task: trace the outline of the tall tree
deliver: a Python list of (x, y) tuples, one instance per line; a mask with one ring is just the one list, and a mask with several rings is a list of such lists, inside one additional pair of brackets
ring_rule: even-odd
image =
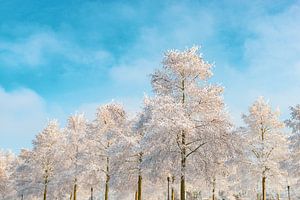
[[(297, 105), (293, 107), (290, 107), (290, 119), (289, 119), (285, 121), (287, 126), (292, 129), (292, 134), (289, 139), (290, 143), (291, 154), (290, 156), (291, 158), (289, 164), (286, 166), (289, 170), (289, 178), (287, 187), (289, 194), (291, 189), (298, 188), (300, 185), (300, 171), (299, 173), (300, 167), (299, 168), (300, 159), (300, 104)], [(300, 193), (297, 194), (300, 195)]]
[(116, 183), (121, 186), (120, 189), (125, 190), (129, 190), (134, 194), (136, 191), (136, 196), (137, 200), (142, 200), (142, 192), (143, 184), (147, 181), (144, 176), (144, 170), (148, 167), (144, 160), (144, 155), (145, 151), (143, 143), (144, 141), (144, 137), (147, 131), (147, 127), (146, 124), (148, 123), (150, 115), (149, 116), (150, 109), (145, 105), (142, 110), (132, 119), (128, 121), (128, 125), (125, 130), (130, 134), (126, 134), (127, 138), (123, 140), (119, 145), (122, 149), (121, 153), (118, 156), (118, 160), (113, 167), (117, 168), (118, 176), (120, 178)]
[(249, 161), (256, 167), (255, 173), (259, 173), (261, 177), (262, 199), (266, 200), (266, 194), (267, 196), (266, 188), (267, 178), (272, 179), (278, 184), (283, 175), (284, 175), (281, 166), (282, 162), (286, 159), (288, 151), (288, 147), (287, 138), (283, 131), (284, 123), (279, 120), (280, 113), (279, 110), (273, 111), (268, 103), (261, 97), (260, 97), (250, 106), (248, 115), (243, 115), (243, 118), (248, 128), (245, 136), (248, 142), (249, 158), (248, 156)]
[[(48, 199), (48, 194), (52, 196), (49, 198), (54, 198), (53, 192), (55, 187), (53, 187), (50, 193), (48, 193), (49, 189), (49, 185), (55, 177), (59, 172), (58, 163), (62, 162), (61, 161), (61, 153), (63, 150), (59, 144), (62, 138), (62, 134), (59, 127), (57, 120), (51, 120), (43, 130), (36, 137), (33, 141), (33, 148), (31, 151), (23, 150), (14, 164), (15, 166), (15, 171), (12, 175), (13, 179), (15, 182), (15, 186), (20, 196), (27, 194), (35, 193), (36, 194), (32, 196), (37, 196), (42, 195), (44, 200)], [(55, 185), (54, 182), (52, 186), (56, 186)]]
[(93, 149), (90, 153), (91, 153), (91, 161), (95, 163), (97, 167), (105, 176), (105, 189), (104, 196), (105, 200), (108, 200), (109, 196), (110, 182), (112, 174), (111, 169), (112, 166), (115, 161), (117, 153), (121, 151), (119, 144), (124, 138), (124, 131), (126, 124), (126, 113), (121, 104), (116, 103), (112, 103), (101, 106), (97, 109), (96, 118), (90, 125), (90, 129), (88, 137), (89, 142), (89, 146)]
[(69, 174), (69, 177), (73, 183), (73, 189), (72, 194), (73, 200), (76, 200), (77, 198), (78, 187), (83, 169), (84, 163), (82, 162), (83, 160), (83, 156), (84, 144), (83, 142), (86, 135), (86, 128), (87, 122), (83, 114), (76, 114), (70, 117), (69, 116), (67, 127), (65, 130), (66, 137), (66, 141), (67, 143), (65, 147), (66, 164), (65, 169), (67, 174)]
[(157, 146), (163, 147), (170, 149), (164, 145), (177, 146), (176, 152), (179, 152), (180, 168), (180, 199), (185, 200), (186, 186), (186, 174), (188, 162), (187, 159), (196, 155), (203, 146), (207, 145), (222, 144), (227, 136), (225, 131), (219, 131), (225, 129), (229, 126), (228, 119), (224, 110), (224, 105), (222, 96), (223, 88), (217, 85), (212, 85), (207, 83), (207, 79), (212, 76), (211, 69), (213, 65), (206, 63), (200, 54), (199, 56), (197, 47), (193, 47), (182, 52), (175, 50), (166, 52), (163, 61), (163, 68), (154, 72), (151, 77), (151, 81), (154, 92), (156, 95), (153, 100), (153, 114), (152, 118), (156, 128), (160, 129), (153, 140), (157, 141)]
[(23, 148), (17, 158), (13, 164), (13, 172), (11, 176), (11, 177), (13, 181), (13, 186), (15, 189), (17, 193), (17, 198), (26, 198), (33, 199), (42, 194), (42, 190), (41, 187), (40, 182), (36, 181), (36, 177), (33, 170), (32, 169), (33, 166), (31, 165), (32, 151)]
[(32, 156), (30, 157), (30, 161), (31, 167), (35, 176), (40, 176), (39, 178), (37, 177), (36, 180), (41, 180), (43, 187), (43, 199), (46, 200), (47, 198), (48, 187), (53, 178), (59, 170), (57, 165), (60, 161), (61, 155), (60, 156), (62, 150), (64, 149), (60, 149), (60, 142), (62, 139), (62, 134), (57, 120), (52, 120), (48, 122), (48, 123), (45, 129), (40, 133), (36, 137), (33, 141), (33, 145)]
[(14, 194), (14, 191), (11, 178), (10, 179), (12, 171), (11, 169), (14, 162), (16, 158), (15, 157), (13, 153), (9, 151), (6, 151), (0, 150), (0, 195), (1, 199), (5, 200), (8, 199), (12, 199)]

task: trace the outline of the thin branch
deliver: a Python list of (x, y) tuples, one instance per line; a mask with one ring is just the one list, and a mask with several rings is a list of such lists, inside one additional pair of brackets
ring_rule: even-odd
[(204, 139), (200, 138), (191, 142), (186, 143), (187, 146), (196, 142), (198, 142)]
[(196, 148), (190, 152), (186, 155), (186, 158), (191, 155), (191, 154), (195, 152), (201, 147), (207, 143), (208, 142), (203, 142), (205, 143), (202, 143)]

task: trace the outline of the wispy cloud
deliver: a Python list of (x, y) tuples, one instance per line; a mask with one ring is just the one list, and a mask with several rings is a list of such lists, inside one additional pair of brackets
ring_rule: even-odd
[(0, 145), (3, 148), (12, 148), (19, 149), (23, 146), (29, 146), (33, 137), (44, 125), (46, 121), (47, 117), (46, 104), (44, 100), (38, 95), (34, 91), (27, 89), (20, 89), (13, 91), (9, 92), (0, 87), (0, 127), (0, 138), (1, 136)]
[(2, 64), (1, 67), (19, 67), (17, 68), (36, 67), (43, 66), (51, 64), (53, 60), (61, 58), (66, 62), (85, 65), (89, 65), (90, 67), (101, 66), (108, 63), (112, 58), (109, 52), (99, 48), (95, 50), (86, 49), (81, 47), (77, 44), (68, 40), (67, 38), (60, 36), (54, 32), (48, 31), (46, 32), (35, 32), (24, 38), (18, 38), (12, 41), (0, 41), (0, 60)]
[[(226, 97), (230, 108), (238, 112), (246, 111), (248, 104), (258, 96), (263, 95), (267, 97), (274, 106), (279, 106), (283, 112), (283, 119), (288, 117), (288, 107), (299, 102), (300, 96), (299, 90), (300, 86), (299, 76), (300, 66), (300, 48), (298, 44), (300, 43), (300, 28), (297, 23), (300, 19), (300, 4), (295, 4), (282, 12), (275, 14), (265, 14), (253, 19), (248, 25), (251, 29), (254, 36), (245, 40), (244, 45), (244, 56), (246, 67), (242, 70), (236, 69), (234, 73), (230, 73), (230, 70), (225, 71), (219, 78), (225, 82), (228, 90)], [(237, 120), (239, 116), (235, 113)]]

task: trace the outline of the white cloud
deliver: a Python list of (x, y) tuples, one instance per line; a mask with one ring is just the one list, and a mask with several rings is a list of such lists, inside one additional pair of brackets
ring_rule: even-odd
[(16, 150), (21, 148), (30, 146), (31, 141), (38, 132), (42, 129), (45, 124), (47, 120), (46, 108), (44, 100), (37, 94), (33, 91), (28, 89), (20, 89), (9, 92), (0, 87), (0, 146), (3, 148), (12, 148)]
[(0, 48), (2, 49), (2, 53), (0, 55), (0, 60), (4, 61), (5, 64), (15, 66), (22, 65), (29, 66), (33, 67), (34, 66), (40, 65), (46, 62), (45, 55), (46, 51), (59, 51), (61, 48), (61, 44), (54, 35), (47, 33), (40, 33), (31, 35), (27, 38), (13, 42), (0, 42)]
[(120, 83), (133, 84), (142, 84), (146, 82), (149, 82), (149, 77), (150, 73), (152, 73), (155, 66), (155, 64), (150, 60), (142, 59), (132, 60), (131, 62), (122, 64), (114, 67), (110, 69), (110, 75), (113, 80)]
[[(218, 72), (218, 78), (226, 87), (226, 92), (225, 99), (236, 122), (240, 125), (241, 121), (240, 117), (242, 112), (246, 112), (249, 105), (259, 96), (265, 96), (265, 98), (270, 100), (271, 105), (275, 108), (278, 106), (282, 112), (282, 118), (283, 120), (289, 117), (289, 107), (300, 102), (300, 83), (299, 79), (300, 75), (300, 45), (300, 28), (298, 24), (300, 20), (300, 5), (294, 5), (280, 13), (272, 15), (266, 14), (253, 19), (248, 25), (253, 32), (254, 36), (245, 41), (244, 51), (245, 63), (247, 63), (247, 67), (239, 70), (226, 67)], [(223, 65), (221, 62), (217, 65)], [(216, 70), (219, 70), (217, 66)]]
[(58, 34), (50, 31), (45, 32), (35, 32), (28, 36), (24, 38), (19, 39), (12, 41), (0, 41), (0, 60), (3, 64), (2, 65), (9, 67), (37, 67), (41, 65), (49, 64), (55, 56), (59, 58), (59, 56), (63, 57), (65, 61), (74, 63), (78, 64), (89, 65), (90, 68), (95, 66), (100, 67), (104, 64), (111, 63), (113, 59), (110, 53), (102, 49), (86, 49)]

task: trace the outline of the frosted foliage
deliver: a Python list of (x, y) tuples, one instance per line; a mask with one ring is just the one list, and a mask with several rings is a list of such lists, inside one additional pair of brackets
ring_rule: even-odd
[(112, 103), (101, 106), (97, 109), (96, 118), (90, 125), (89, 136), (88, 134), (89, 140), (92, 144), (97, 146), (97, 149), (99, 149), (108, 153), (110, 146), (115, 142), (120, 139), (124, 139), (124, 134), (126, 123), (126, 114), (124, 110), (122, 105), (117, 103)]
[(35, 140), (33, 142), (33, 153), (32, 162), (35, 162), (34, 165), (39, 167), (42, 174), (43, 174), (43, 178), (48, 178), (48, 182), (51, 176), (52, 178), (55, 168), (55, 164), (57, 163), (58, 159), (58, 154), (57, 150), (59, 150), (59, 145), (58, 147), (59, 142), (62, 138), (62, 137), (59, 126), (57, 120), (54, 120), (49, 122), (47, 126), (41, 133), (37, 135)]
[(86, 127), (86, 119), (85, 119), (83, 114), (76, 114), (73, 116), (69, 117), (68, 122), (68, 127), (67, 127), (70, 131), (74, 133), (79, 134), (84, 132)]
[(175, 50), (167, 51), (165, 54), (164, 61), (163, 59), (163, 64), (166, 69), (170, 69), (173, 73), (178, 74), (178, 75), (185, 74), (185, 76), (199, 76), (200, 79), (204, 80), (211, 76), (213, 74), (210, 70), (211, 66), (202, 59), (201, 55), (198, 54), (198, 48), (199, 47), (195, 46), (182, 52)]
[[(204, 171), (215, 166), (217, 161), (222, 162), (217, 157), (221, 158), (223, 154), (225, 159), (230, 147), (231, 137), (230, 132), (231, 128), (231, 124), (225, 109), (222, 95), (223, 89), (221, 86), (208, 84), (207, 79), (212, 76), (211, 65), (204, 61), (202, 57), (198, 53), (198, 48), (195, 47), (181, 52), (176, 50), (167, 52), (163, 60), (163, 67), (152, 75), (152, 84), (155, 94), (154, 98), (146, 98), (145, 103), (149, 110), (148, 115), (150, 115), (148, 122), (145, 124), (147, 128), (146, 134), (144, 138), (145, 158), (153, 177), (160, 177), (164, 179), (169, 174), (176, 177), (176, 181), (187, 173), (201, 176), (205, 176)], [(186, 180), (191, 181), (195, 181), (195, 176), (186, 176)], [(182, 166), (180, 166), (182, 162), (186, 163)]]
[(86, 142), (89, 144), (87, 148), (89, 162), (88, 171), (95, 173), (98, 178), (103, 179), (103, 178), (109, 181), (109, 185), (120, 186), (118, 183), (122, 180), (120, 178), (123, 174), (118, 173), (119, 169), (123, 167), (121, 152), (127, 156), (127, 150), (125, 149), (127, 144), (129, 131), (126, 113), (122, 105), (114, 102), (108, 104), (97, 107), (96, 118), (93, 122), (89, 124), (89, 128)]
[(286, 176), (286, 172), (282, 168), (282, 164), (287, 160), (288, 156), (288, 143), (286, 135), (283, 131), (284, 123), (279, 120), (279, 110), (273, 111), (269, 105), (261, 96), (249, 109), (249, 115), (243, 115), (243, 119), (248, 126), (248, 129), (245, 135), (247, 143), (250, 146), (246, 149), (250, 152), (247, 153), (248, 157), (248, 161), (252, 164), (253, 168), (253, 173), (257, 173), (267, 177), (267, 180), (271, 180), (270, 183), (284, 184), (284, 176)]
[(83, 153), (85, 149), (84, 138), (86, 137), (87, 121), (84, 115), (85, 114), (77, 113), (68, 118), (68, 122), (66, 127), (64, 130), (64, 136), (65, 140), (62, 145), (65, 150), (63, 156), (62, 155), (63, 162), (61, 166), (61, 172), (59, 175), (64, 178), (59, 180), (60, 187), (58, 187), (62, 190), (61, 192), (69, 195), (72, 191), (76, 184), (79, 189), (83, 184), (83, 172), (85, 168), (85, 164), (83, 158)]
[(13, 163), (15, 159), (15, 157), (12, 153), (8, 151), (4, 151), (0, 150), (0, 198), (3, 199), (11, 198), (11, 196), (13, 193), (14, 192), (12, 183), (13, 183), (11, 179), (10, 178), (12, 172), (11, 169)]
[[(59, 165), (62, 156), (60, 154), (62, 149), (61, 148), (60, 143), (62, 139), (62, 134), (58, 124), (57, 120), (50, 120), (44, 130), (38, 134), (33, 142), (33, 147), (32, 151), (23, 150), (19, 157), (18, 166), (14, 175), (18, 177), (16, 181), (16, 188), (18, 192), (18, 195), (29, 195), (37, 192), (41, 194), (45, 187), (47, 186), (49, 191), (54, 191), (53, 182), (59, 173), (61, 169)], [(55, 197), (53, 192), (49, 192), (49, 196)]]
[(122, 127), (122, 125), (124, 125), (126, 118), (125, 112), (122, 105), (120, 104), (115, 103), (111, 103), (100, 107), (97, 110), (97, 119), (96, 119), (99, 127), (101, 127), (102, 131), (107, 134), (107, 137), (110, 137), (109, 134), (114, 128), (115, 130), (116, 131), (121, 131)]
[(286, 120), (286, 123), (288, 127), (292, 128), (293, 133), (300, 134), (300, 104), (290, 108), (291, 112), (291, 119)]
[(291, 111), (290, 115), (291, 115), (290, 119), (286, 120), (286, 125), (292, 129), (292, 134), (289, 139), (290, 141), (291, 152), (291, 156), (290, 165), (288, 165), (288, 169), (290, 169), (290, 177), (291, 175), (290, 181), (292, 182), (296, 182), (296, 185), (293, 187), (299, 187), (300, 183), (300, 177), (299, 179), (300, 173), (300, 124), (300, 105), (296, 105), (295, 107), (291, 107), (290, 109)]
[(161, 94), (176, 95), (180, 95), (181, 93), (180, 91), (182, 87), (181, 83), (183, 76), (187, 84), (196, 84), (197, 81), (201, 80), (205, 80), (209, 78), (212, 74), (211, 69), (212, 65), (204, 61), (202, 57), (198, 53), (198, 47), (193, 47), (182, 52), (177, 50), (173, 50), (166, 52), (163, 61), (163, 68), (160, 70), (156, 70), (154, 74), (152, 74), (152, 85), (155, 92)]
[(264, 132), (266, 137), (271, 136), (273, 135), (269, 134), (267, 133), (272, 133), (274, 130), (277, 134), (283, 127), (284, 129), (284, 123), (280, 121), (279, 122), (280, 111), (277, 109), (276, 111), (272, 111), (270, 106), (264, 101), (263, 97), (259, 97), (257, 101), (255, 101), (253, 105), (249, 108), (249, 116), (243, 115), (243, 118), (246, 124), (250, 127), (252, 132), (257, 137), (261, 137)]

